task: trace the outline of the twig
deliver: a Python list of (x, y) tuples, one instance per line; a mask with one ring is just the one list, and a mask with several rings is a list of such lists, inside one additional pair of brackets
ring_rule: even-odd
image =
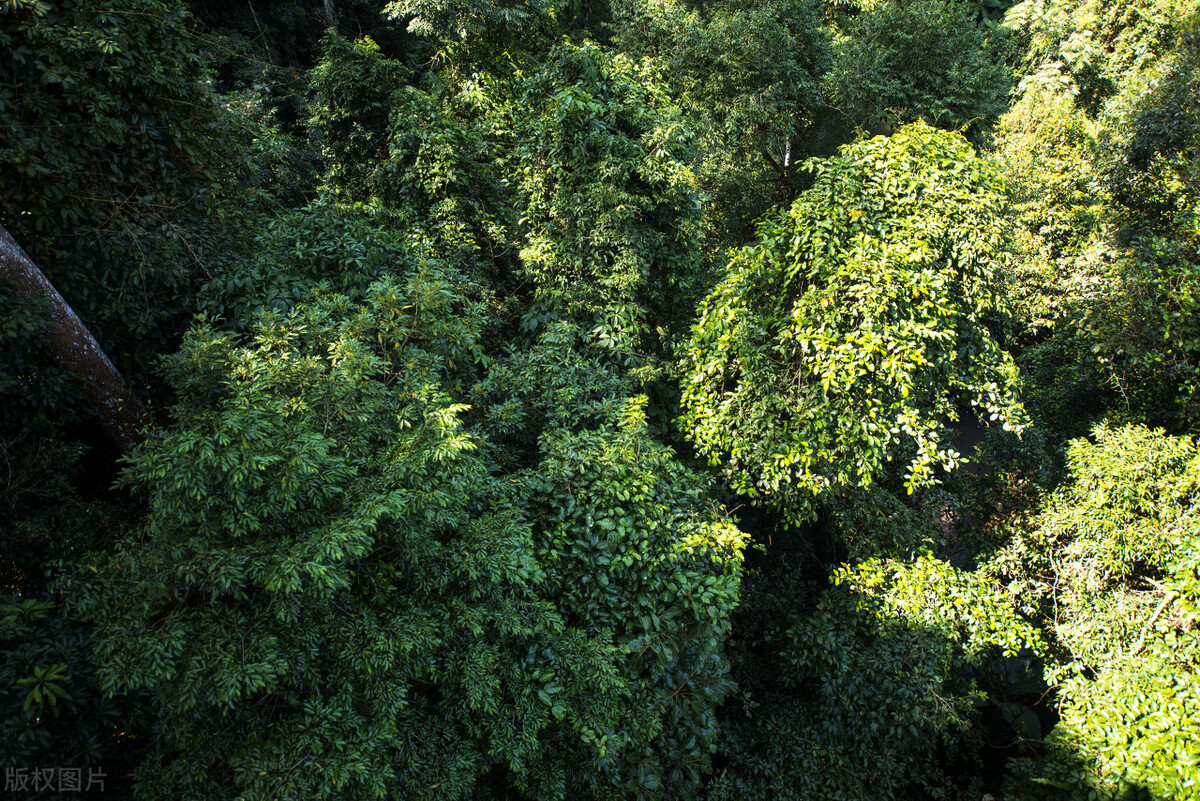
[(1176, 599), (1177, 595), (1174, 591), (1170, 591), (1165, 595), (1153, 614), (1144, 626), (1138, 641), (1134, 649), (1131, 653), (1131, 656), (1137, 656), (1144, 648), (1147, 635), (1150, 629), (1167, 606)]

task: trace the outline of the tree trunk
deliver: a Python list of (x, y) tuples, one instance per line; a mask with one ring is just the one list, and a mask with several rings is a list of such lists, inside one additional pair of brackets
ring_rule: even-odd
[(105, 432), (123, 451), (128, 451), (144, 439), (144, 431), (151, 423), (151, 418), (142, 403), (130, 393), (123, 379), (87, 328), (37, 266), (14, 240), (4, 227), (0, 225), (0, 281), (10, 280), (15, 284), (14, 293), (17, 298), (31, 304), (43, 299), (47, 304), (51, 323), (48, 333), (55, 360), (60, 367), (84, 378), (84, 399), (96, 413)]

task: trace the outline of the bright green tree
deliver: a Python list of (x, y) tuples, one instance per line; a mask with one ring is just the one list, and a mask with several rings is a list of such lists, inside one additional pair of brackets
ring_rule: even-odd
[(950, 425), (961, 402), (1001, 425), (1020, 428), (1023, 414), (1016, 400), (1017, 370), (992, 333), (1002, 314), (997, 296), (1002, 268), (1004, 186), (996, 166), (979, 158), (964, 138), (917, 123), (890, 137), (856, 143), (831, 160), (812, 164), (817, 181), (790, 209), (761, 225), (759, 242), (734, 253), (727, 276), (704, 302), (687, 358), (682, 424), (701, 452), (722, 466), (738, 491), (778, 503), (794, 521), (810, 517), (820, 501), (871, 483), (889, 470), (903, 473), (908, 491), (937, 481), (936, 470), (954, 468), (960, 459), (949, 443)]
[(1097, 114), (1108, 100), (1118, 93), (1130, 77), (1153, 68), (1160, 58), (1170, 53), (1181, 26), (1196, 10), (1195, 0), (1117, 0), (1113, 3), (1090, 0), (1021, 0), (1006, 12), (1003, 27), (1015, 34), (1018, 73), (1022, 75), (1020, 90), (1035, 87), (1067, 92), (1076, 97), (1081, 108), (1091, 115)]
[(1074, 263), (1082, 254), (1100, 224), (1101, 203), (1096, 184), (1098, 176), (1091, 157), (1096, 125), (1076, 106), (1073, 94), (1037, 86), (1031, 86), (998, 122), (996, 134), (997, 158), (1004, 166), (1014, 194), (1013, 212), (1018, 223), (1013, 239), (1014, 262), (1009, 281), (1015, 327), (1022, 339), (1032, 339), (1050, 332), (1070, 316), (1074, 295), (1070, 286)]
[(1068, 455), (1070, 479), (1053, 497), (1034, 526), (1021, 531), (986, 569), (1010, 583), (1010, 591), (1030, 613), (1047, 621), (1047, 633), (1053, 635), (1048, 680), (1058, 687), (1060, 721), (1051, 733), (1044, 756), (1020, 762), (1012, 790), (1021, 797), (1076, 799), (1140, 797), (1137, 790), (1155, 799), (1200, 799), (1196, 778), (1200, 773), (1200, 642), (1197, 627), (1200, 611), (1200, 454), (1193, 438), (1170, 436), (1138, 426), (1114, 428), (1101, 425), (1088, 438), (1072, 442)]

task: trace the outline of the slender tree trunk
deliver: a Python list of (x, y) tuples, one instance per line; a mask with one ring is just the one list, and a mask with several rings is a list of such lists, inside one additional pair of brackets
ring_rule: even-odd
[(84, 399), (96, 413), (105, 432), (122, 450), (128, 451), (144, 439), (144, 431), (151, 423), (151, 418), (143, 405), (128, 389), (123, 379), (87, 328), (59, 293), (3, 226), (0, 226), (0, 281), (9, 280), (15, 284), (14, 295), (28, 304), (44, 299), (49, 310), (51, 326), (48, 332), (55, 360), (60, 367), (84, 378)]

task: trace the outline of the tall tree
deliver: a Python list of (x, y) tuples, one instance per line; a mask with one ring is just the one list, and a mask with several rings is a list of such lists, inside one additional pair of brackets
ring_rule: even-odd
[(903, 473), (907, 490), (937, 482), (937, 471), (954, 469), (960, 457), (951, 445), (952, 425), (963, 402), (1006, 427), (1022, 425), (1022, 413), (1016, 399), (1017, 370), (989, 327), (1000, 321), (999, 286), (1002, 269), (1004, 183), (996, 166), (977, 157), (965, 138), (917, 123), (888, 139), (878, 138), (846, 147), (838, 157), (810, 165), (817, 181), (790, 209), (761, 225), (758, 242), (733, 254), (725, 280), (704, 301), (692, 338), (684, 384), (682, 426), (704, 454), (723, 467), (739, 491), (777, 503), (795, 521), (811, 517), (819, 501), (871, 483), (889, 470)]

